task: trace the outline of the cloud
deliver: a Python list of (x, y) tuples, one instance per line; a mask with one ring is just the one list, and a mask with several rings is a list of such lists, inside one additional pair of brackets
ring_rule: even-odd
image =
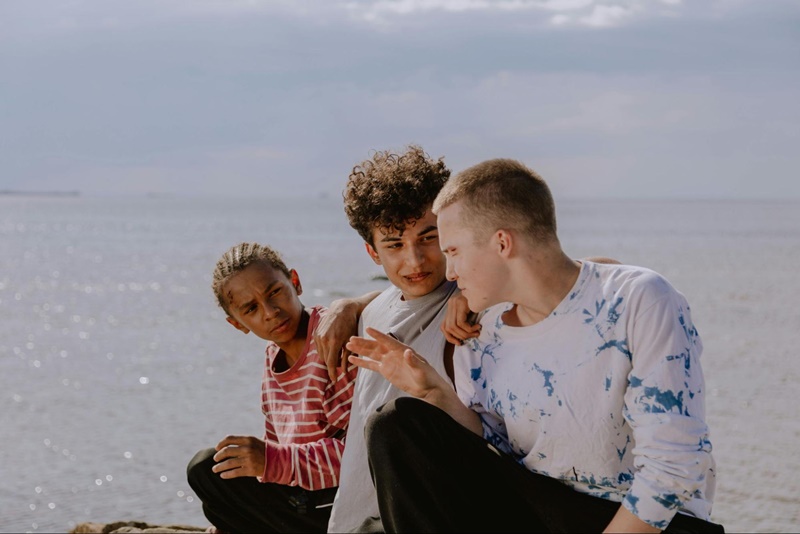
[(584, 24), (593, 27), (607, 27), (619, 25), (634, 14), (633, 8), (628, 8), (617, 5), (608, 6), (606, 5), (596, 5), (588, 16), (582, 17), (578, 20)]
[[(798, 182), (787, 179), (798, 166), (800, 73), (794, 67), (800, 48), (796, 31), (800, 10), (794, 2), (737, 0), (691, 2), (628, 0), (516, 1), (496, 9), (482, 1), (371, 2), (174, 0), (56, 2), (49, 11), (23, 0), (0, 1), (0, 118), (0, 189), (79, 189), (86, 191), (234, 192), (299, 190), (337, 194), (350, 169), (373, 149), (398, 148), (415, 141), (456, 169), (493, 156), (517, 157), (557, 178), (561, 194), (685, 194), (694, 187), (724, 195), (746, 195), (728, 184), (746, 184), (748, 175), (760, 177), (751, 190), (763, 195), (781, 190), (799, 196)], [(384, 25), (363, 18), (377, 5)]]
[(435, 13), (455, 13), (478, 12), (499, 14), (525, 12), (538, 20), (543, 21), (555, 26), (582, 26), (598, 28), (613, 27), (634, 19), (634, 15), (647, 13), (653, 16), (674, 15), (673, 11), (664, 11), (663, 6), (669, 6), (677, 9), (683, 1), (679, 0), (611, 0), (370, 0), (357, 2), (353, 1), (340, 4), (354, 17), (380, 25), (384, 25), (401, 17)]

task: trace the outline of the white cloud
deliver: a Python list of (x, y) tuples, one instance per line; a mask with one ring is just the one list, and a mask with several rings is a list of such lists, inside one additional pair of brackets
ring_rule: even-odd
[(653, 16), (669, 16), (682, 4), (682, 0), (581, 0), (368, 0), (343, 2), (340, 6), (349, 12), (352, 17), (380, 25), (397, 21), (398, 17), (406, 17), (417, 14), (482, 12), (499, 14), (514, 12), (526, 12), (531, 17), (555, 26), (585, 26), (597, 28), (618, 26), (634, 19), (634, 14), (649, 14)]
[(606, 5), (596, 5), (590, 14), (579, 19), (585, 25), (593, 27), (609, 27), (618, 25), (633, 15), (633, 9), (624, 7), (617, 5), (610, 6)]

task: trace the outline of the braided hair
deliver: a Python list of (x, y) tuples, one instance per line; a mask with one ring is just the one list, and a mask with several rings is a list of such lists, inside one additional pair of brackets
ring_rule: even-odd
[(231, 248), (220, 258), (215, 267), (212, 279), (212, 289), (220, 306), (229, 314), (228, 303), (222, 292), (225, 283), (235, 274), (241, 271), (251, 264), (260, 261), (264, 261), (275, 269), (284, 273), (288, 278), (292, 275), (278, 252), (268, 246), (255, 243), (249, 243), (243, 242)]

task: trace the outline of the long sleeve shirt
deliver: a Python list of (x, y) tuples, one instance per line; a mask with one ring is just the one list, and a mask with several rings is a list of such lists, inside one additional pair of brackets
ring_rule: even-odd
[(344, 449), (344, 437), (348, 426), (357, 367), (350, 365), (338, 376), (335, 383), (330, 381), (326, 365), (318, 356), (313, 336), (321, 316), (326, 310), (321, 307), (311, 308), (306, 345), (302, 354), (289, 370), (277, 373), (273, 370), (275, 359), (281, 350), (272, 342), (266, 348), (266, 362), (262, 385), (262, 411), (265, 417), (266, 466), (261, 482), (270, 482), (316, 490), (338, 486), (341, 460)]
[(709, 520), (715, 485), (714, 465), (704, 411), (704, 382), (699, 360), (702, 345), (685, 299), (660, 275), (644, 268), (584, 262), (574, 288), (547, 318), (530, 326), (510, 327), (501, 318), (511, 305), (499, 305), (489, 309), (481, 321), (483, 327), (479, 338), (457, 349), (455, 356), (456, 386), (460, 399), (481, 416), (486, 439), (515, 458), (532, 471), (558, 479), (577, 491), (620, 503), (648, 524), (664, 529), (678, 511)]

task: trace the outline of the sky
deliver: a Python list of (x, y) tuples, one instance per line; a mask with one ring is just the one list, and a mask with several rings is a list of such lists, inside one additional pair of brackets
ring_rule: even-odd
[(402, 150), (409, 143), (419, 144), (434, 158), (442, 157), (454, 172), (492, 157), (516, 158), (544, 176), (558, 198), (800, 199), (800, 2), (793, 0), (0, 0), (0, 191), (78, 191), (87, 195), (202, 195), (244, 197), (314, 195), (339, 196), (352, 167), (378, 150)]

